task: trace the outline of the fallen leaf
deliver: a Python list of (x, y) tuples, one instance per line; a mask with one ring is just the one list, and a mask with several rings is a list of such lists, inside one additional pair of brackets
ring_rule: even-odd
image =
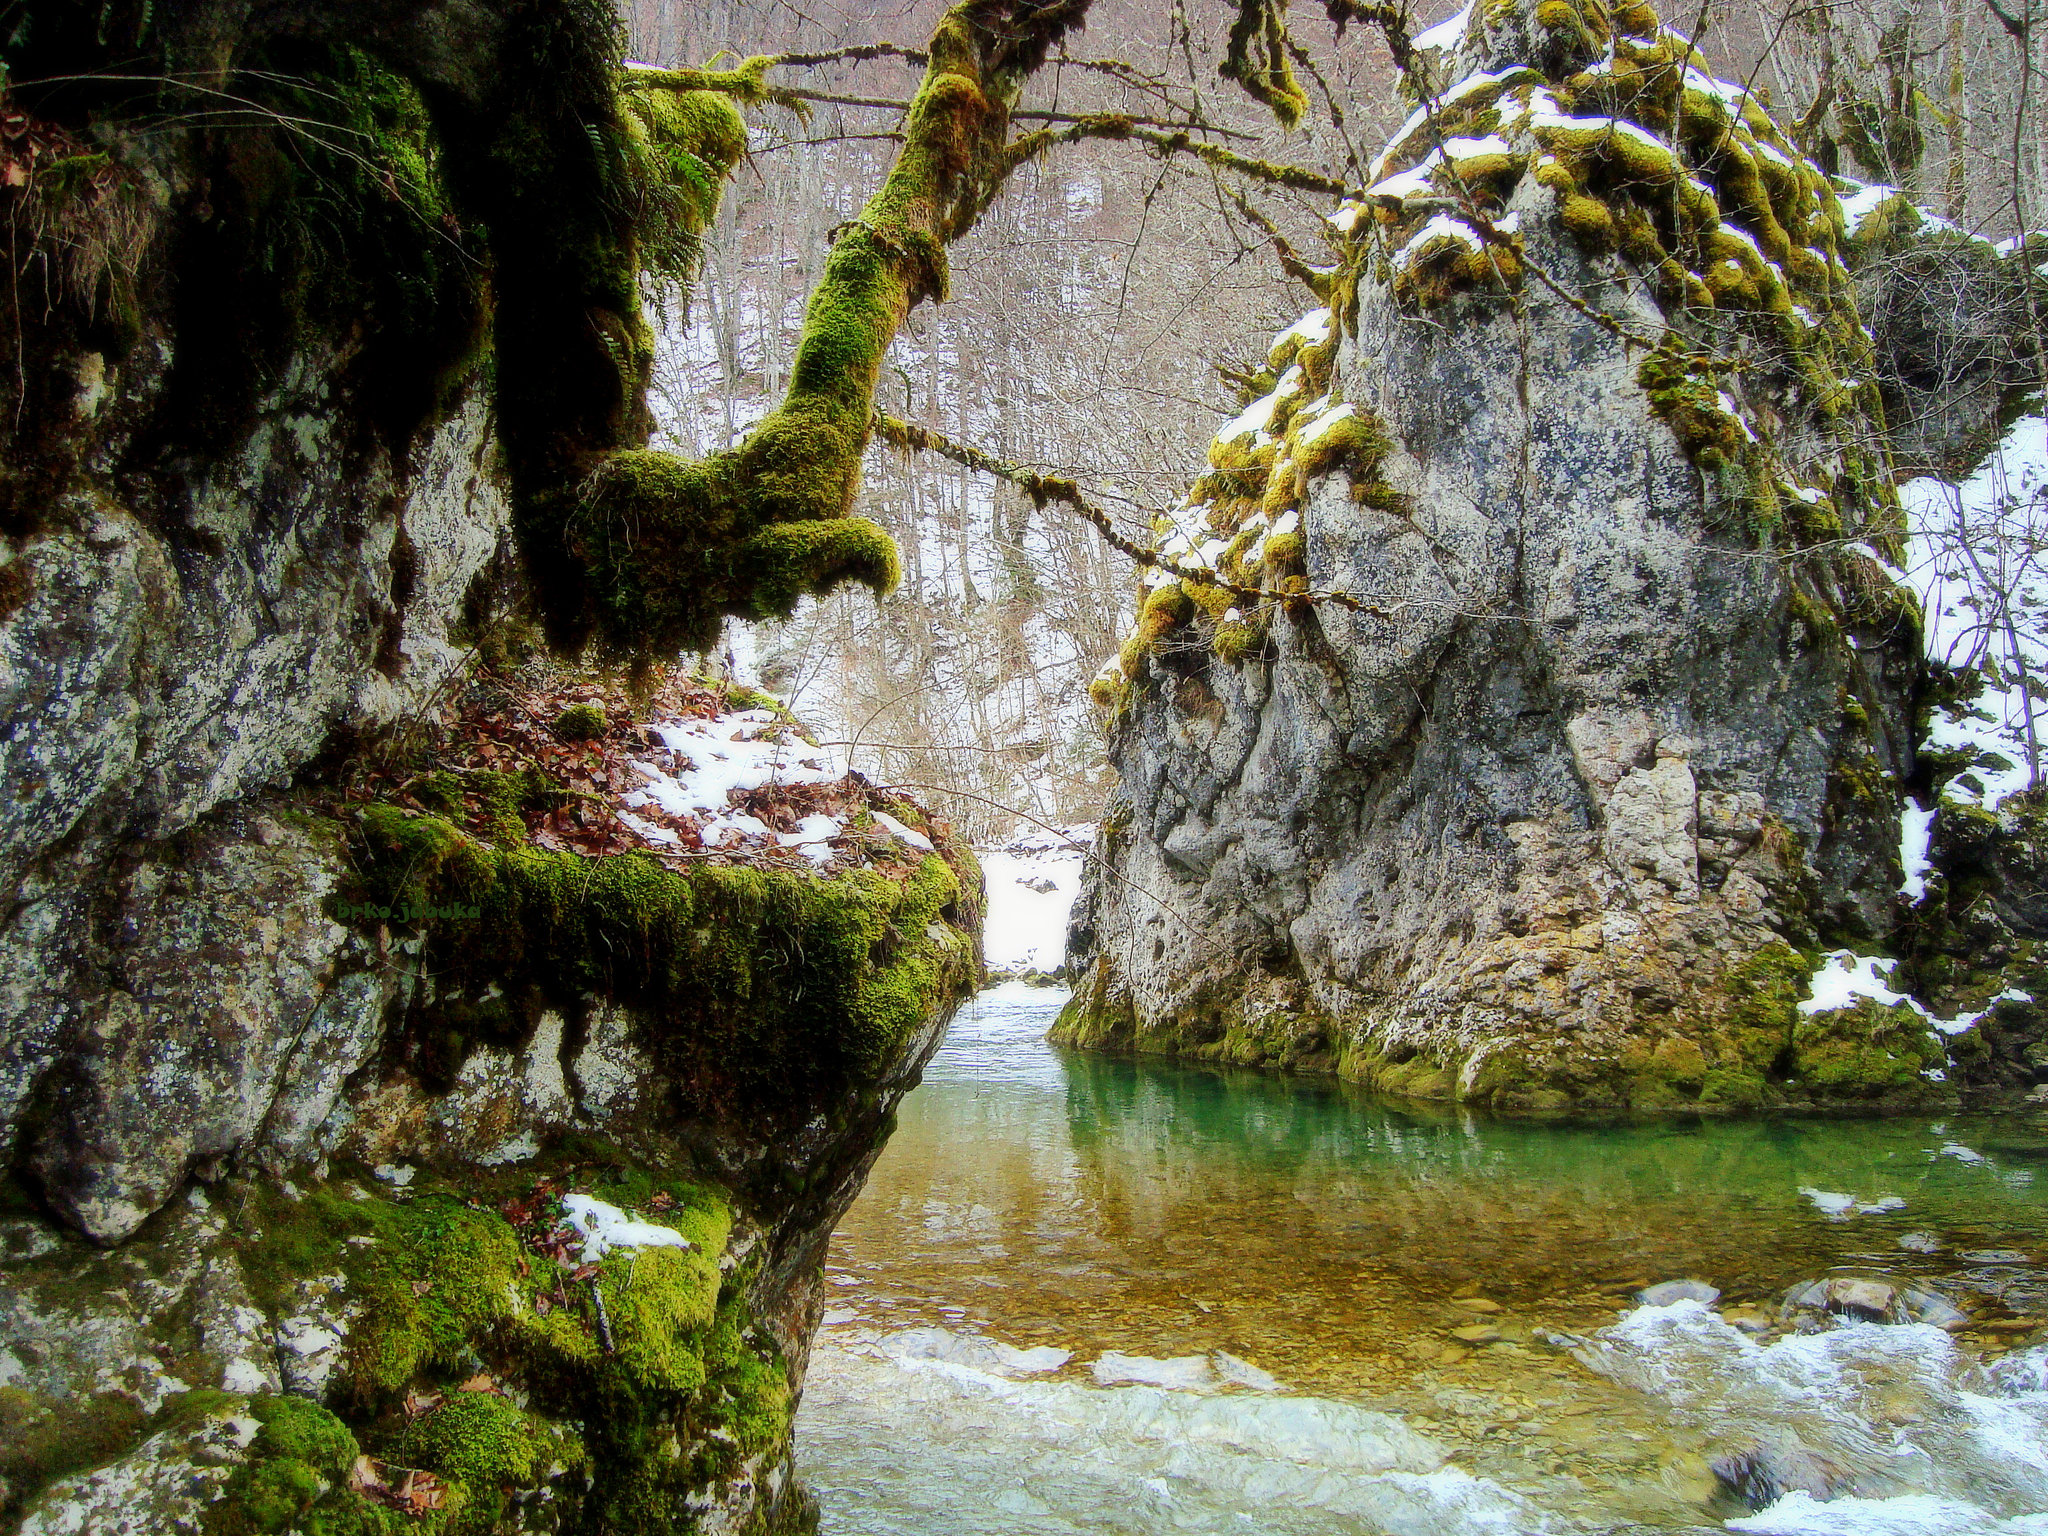
[(346, 1485), (350, 1491), (372, 1497), (387, 1496), (390, 1492), (389, 1485), (382, 1476), (378, 1464), (367, 1455), (358, 1455), (350, 1468)]
[(537, 1315), (545, 1317), (553, 1310), (554, 1303), (546, 1293), (536, 1294), (534, 1301), (534, 1309)]
[(480, 1373), (463, 1382), (456, 1390), (465, 1393), (476, 1393), (495, 1394), (499, 1392), (499, 1387), (494, 1378), (485, 1373)]
[(440, 1408), (445, 1402), (444, 1394), (436, 1392), (423, 1393), (416, 1390), (408, 1393), (403, 1404), (404, 1410), (409, 1418), (417, 1418), (422, 1417)]
[(417, 1297), (423, 1297), (429, 1294), (433, 1288), (433, 1282), (425, 1280), (417, 1280), (411, 1283), (412, 1292)]
[(398, 1491), (407, 1512), (414, 1515), (420, 1515), (444, 1508), (446, 1500), (446, 1487), (433, 1473), (422, 1470), (410, 1470)]
[(570, 1280), (581, 1281), (590, 1279), (598, 1275), (601, 1270), (601, 1265), (594, 1263), (584, 1263), (575, 1268), (569, 1275)]

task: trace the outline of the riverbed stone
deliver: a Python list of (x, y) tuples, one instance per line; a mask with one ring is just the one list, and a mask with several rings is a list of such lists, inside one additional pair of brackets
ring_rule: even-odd
[(1680, 1301), (1694, 1301), (1711, 1306), (1720, 1299), (1721, 1291), (1701, 1280), (1681, 1279), (1661, 1282), (1634, 1293), (1637, 1301), (1648, 1306), (1667, 1306)]

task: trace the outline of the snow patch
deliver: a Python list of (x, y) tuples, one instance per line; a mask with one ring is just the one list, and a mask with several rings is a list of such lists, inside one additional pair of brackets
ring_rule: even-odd
[(562, 1198), (563, 1214), (583, 1239), (582, 1258), (585, 1263), (596, 1263), (611, 1251), (651, 1247), (676, 1247), (690, 1249), (694, 1246), (676, 1230), (634, 1218), (618, 1207), (584, 1194), (569, 1194)]
[(1465, 7), (1449, 18), (1432, 26), (1413, 38), (1412, 46), (1417, 49), (1450, 50), (1456, 48), (1463, 39), (1471, 16), (1472, 7), (1469, 2)]

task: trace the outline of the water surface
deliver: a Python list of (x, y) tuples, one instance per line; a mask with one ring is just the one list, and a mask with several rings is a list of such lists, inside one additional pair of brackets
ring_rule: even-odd
[[(834, 1244), (827, 1274), (835, 1292), (799, 1423), (800, 1454), (833, 1536), (856, 1532), (1705, 1530), (2048, 1531), (2048, 1373), (2029, 1346), (1985, 1373), (2048, 1307), (2048, 1114), (1928, 1119), (1534, 1124), (1391, 1104), (1336, 1082), (1058, 1053), (1042, 1041), (1064, 994), (1008, 986), (964, 1010)], [(1725, 1321), (1776, 1322), (1790, 1287), (1844, 1272), (1927, 1289), (2002, 1331), (1872, 1325), (1750, 1338)], [(1710, 1465), (1743, 1454), (1776, 1470), (1763, 1526)], [(1723, 1308), (1637, 1308), (1632, 1292), (1677, 1277), (1716, 1286)], [(1831, 1505), (1789, 1490), (1802, 1478)]]

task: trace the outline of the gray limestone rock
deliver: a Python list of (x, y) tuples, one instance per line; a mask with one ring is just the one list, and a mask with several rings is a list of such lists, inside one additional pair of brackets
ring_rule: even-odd
[(220, 1497), (225, 1483), (249, 1458), (249, 1450), (260, 1428), (258, 1421), (231, 1405), (162, 1431), (113, 1464), (52, 1485), (27, 1508), (20, 1526), (21, 1536), (162, 1536), (198, 1529), (205, 1510)]
[[(1075, 1043), (1342, 1071), (1397, 1092), (1538, 1110), (1581, 1104), (1755, 1107), (1825, 1096), (1931, 1102), (1951, 1090), (1917, 1072), (1942, 1052), (1932, 1038), (1858, 1059), (1870, 1077), (1830, 1088), (1802, 1069), (1801, 950), (1888, 930), (1897, 919), (1899, 784), (1914, 771), (1910, 705), (1920, 665), (1914, 634), (1881, 599), (1890, 581), (1864, 552), (1760, 531), (1737, 480), (1695, 463), (1632, 336), (1661, 337), (1675, 322), (1618, 258), (1589, 252), (1561, 223), (1557, 194), (1532, 171), (1503, 196), (1524, 252), (1552, 281), (1523, 283), (1513, 300), (1458, 289), (1425, 304), (1368, 235), (1359, 236), (1355, 314), (1340, 315), (1332, 389), (1391, 444), (1369, 483), (1336, 471), (1309, 477), (1298, 501), (1303, 587), (1355, 600), (1273, 604), (1264, 642), (1239, 659), (1208, 643), (1204, 620), (1143, 655), (1109, 730), (1118, 781), (1069, 933), (1077, 990), (1057, 1037)], [(1786, 484), (1850, 485), (1840, 432), (1805, 406), (1797, 384), (1760, 366), (1716, 388), (1735, 434), (1768, 423)], [(1548, 62), (1518, 6), (1476, 14), (1447, 79)], [(1552, 285), (1597, 296), (1603, 320), (1560, 298)]]

